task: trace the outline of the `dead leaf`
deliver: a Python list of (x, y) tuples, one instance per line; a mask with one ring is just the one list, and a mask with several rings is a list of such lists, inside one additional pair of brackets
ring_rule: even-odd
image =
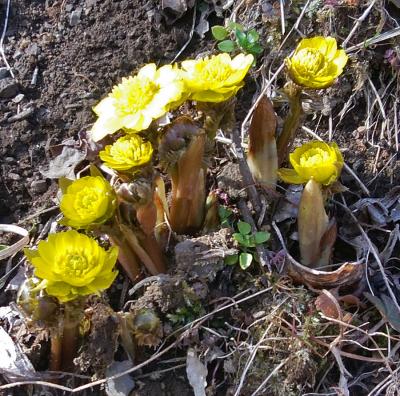
[[(106, 392), (108, 396), (122, 396), (129, 395), (135, 385), (133, 380), (128, 374), (121, 377), (107, 380), (106, 385)], [(107, 369), (106, 373), (107, 377), (109, 377), (127, 370), (133, 367), (132, 361), (126, 360), (124, 361), (113, 361), (111, 365)]]
[(379, 311), (384, 319), (396, 330), (400, 332), (400, 313), (397, 309), (396, 304), (394, 304), (391, 298), (385, 294), (381, 294), (378, 299), (378, 297), (366, 292), (364, 294), (367, 299), (372, 302)]
[(288, 267), (288, 273), (295, 281), (312, 287), (318, 289), (332, 289), (336, 287), (356, 285), (361, 280), (364, 274), (364, 265), (360, 262), (349, 262), (342, 264), (336, 271), (321, 271), (304, 266), (297, 262), (290, 260), (287, 265)]
[(321, 311), (324, 315), (331, 318), (338, 319), (340, 316), (340, 312), (338, 312), (337, 302), (336, 305), (329, 296), (323, 293), (319, 295), (315, 301), (315, 305), (317, 309)]
[(194, 391), (194, 396), (206, 396), (205, 389), (207, 385), (206, 379), (208, 371), (206, 367), (199, 359), (194, 349), (189, 348), (187, 354), (187, 359), (186, 363), (187, 365), (186, 369), (188, 380)]
[(79, 148), (64, 146), (60, 155), (59, 155), (50, 161), (48, 169), (40, 169), (40, 172), (44, 177), (52, 179), (57, 179), (61, 177), (65, 177), (71, 179), (75, 179), (75, 169), (86, 157), (86, 148)]

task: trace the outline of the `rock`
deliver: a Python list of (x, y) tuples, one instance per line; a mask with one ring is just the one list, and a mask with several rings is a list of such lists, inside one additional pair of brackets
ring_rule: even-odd
[(96, 5), (96, 4), (98, 0), (86, 0), (85, 5), (87, 7), (91, 7), (95, 5)]
[(5, 67), (0, 67), (0, 80), (10, 76), (10, 74), (9, 70)]
[(42, 180), (36, 180), (31, 183), (30, 187), (32, 192), (36, 194), (42, 194), (46, 192), (48, 188), (48, 186), (46, 180)]
[(18, 174), (10, 172), (9, 174), (8, 172), (8, 178), (12, 180), (17, 181), (21, 179), (21, 176)]
[(37, 43), (32, 43), (26, 50), (26, 54), (28, 55), (37, 56), (39, 54), (40, 50), (40, 49)]
[(12, 99), (13, 102), (18, 104), (19, 103), (24, 99), (25, 95), (23, 94), (19, 94)]
[(70, 18), (69, 22), (72, 27), (77, 25), (79, 24), (82, 12), (82, 8), (77, 8), (76, 10), (72, 11), (71, 15), (70, 13)]
[(11, 98), (17, 95), (18, 93), (18, 83), (13, 79), (8, 77), (0, 80), (0, 98)]

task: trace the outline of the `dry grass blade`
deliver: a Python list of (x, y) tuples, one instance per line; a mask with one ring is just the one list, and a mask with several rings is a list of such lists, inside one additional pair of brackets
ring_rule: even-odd
[(12, 256), (19, 251), (25, 247), (29, 242), (29, 235), (28, 231), (21, 227), (14, 225), (0, 224), (0, 232), (14, 233), (22, 236), (23, 237), (12, 245), (7, 247), (0, 251), (0, 261)]

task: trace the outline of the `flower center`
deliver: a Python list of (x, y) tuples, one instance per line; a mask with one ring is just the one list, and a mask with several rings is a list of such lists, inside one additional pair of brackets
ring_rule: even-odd
[(223, 63), (218, 59), (208, 61), (202, 61), (203, 64), (199, 64), (201, 71), (201, 78), (207, 81), (213, 82), (217, 81), (222, 82), (226, 81), (229, 77), (231, 75), (232, 71), (229, 65)]
[(111, 95), (118, 101), (117, 110), (119, 116), (122, 117), (141, 111), (151, 102), (155, 95), (159, 90), (159, 86), (148, 78), (130, 77), (114, 88)]
[(299, 51), (294, 57), (294, 62), (295, 60), (297, 70), (301, 75), (308, 76), (312, 76), (318, 74), (325, 66), (325, 60), (323, 54), (315, 48), (304, 48)]
[(101, 202), (101, 198), (100, 191), (96, 191), (94, 188), (85, 187), (76, 194), (75, 204), (74, 207), (80, 217), (86, 217), (89, 215), (94, 215), (97, 217), (102, 215), (102, 213), (97, 213), (99, 206)]
[(320, 166), (325, 163), (329, 161), (329, 153), (319, 148), (312, 148), (303, 154), (300, 158), (300, 166), (305, 167), (311, 167)]
[(71, 253), (67, 254), (64, 263), (63, 271), (65, 276), (73, 278), (80, 277), (85, 275), (90, 269), (88, 261), (86, 257), (76, 252)]

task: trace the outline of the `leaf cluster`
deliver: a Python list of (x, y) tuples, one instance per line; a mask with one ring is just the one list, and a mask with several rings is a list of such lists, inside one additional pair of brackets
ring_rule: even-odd
[(255, 29), (245, 30), (241, 24), (230, 22), (226, 27), (219, 25), (212, 26), (212, 35), (218, 42), (218, 49), (223, 52), (233, 52), (236, 50), (240, 50), (248, 54), (252, 54), (255, 58), (263, 52), (263, 48), (259, 42), (260, 37), (258, 33)]

